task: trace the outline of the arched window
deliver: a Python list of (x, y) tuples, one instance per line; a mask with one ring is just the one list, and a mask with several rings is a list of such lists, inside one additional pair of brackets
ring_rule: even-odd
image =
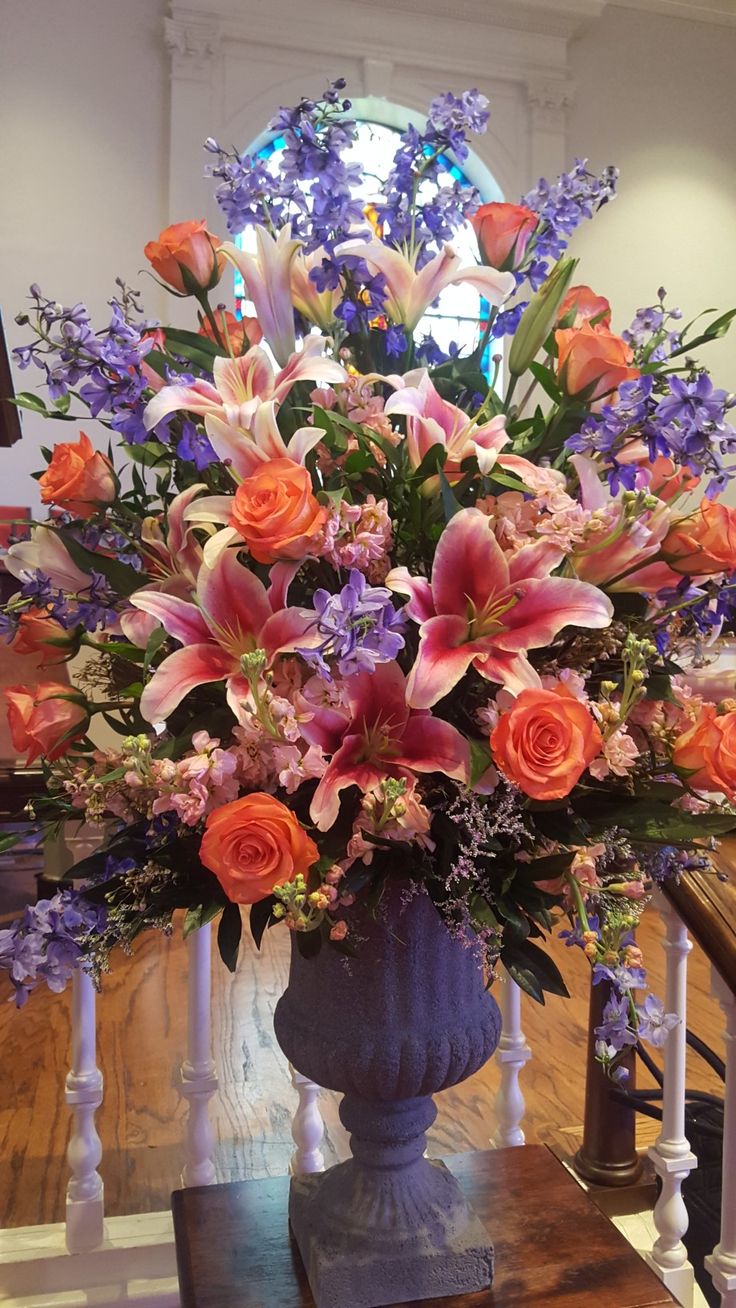
[[(477, 341), (479, 322), (483, 322), (488, 309), (486, 303), (472, 287), (461, 285), (446, 288), (436, 305), (431, 307), (419, 325), (417, 335), (431, 334), (441, 349), (448, 353), (453, 345), (467, 354)], [(394, 155), (400, 144), (400, 129), (370, 120), (360, 120), (355, 143), (345, 156), (347, 161), (360, 161), (364, 176), (360, 195), (366, 207), (375, 200), (391, 168)], [(453, 238), (454, 249), (470, 264), (479, 262), (477, 241), (471, 225), (467, 223)], [(258, 154), (276, 174), (280, 157), (285, 147), (284, 137), (277, 136), (260, 148)], [(440, 156), (446, 180), (471, 185), (471, 181), (450, 156)], [(235, 275), (236, 310), (239, 315), (248, 311), (244, 285), (240, 274)], [(255, 240), (253, 229), (248, 227), (234, 239), (241, 248), (253, 249)], [(488, 358), (482, 361), (487, 372)]]

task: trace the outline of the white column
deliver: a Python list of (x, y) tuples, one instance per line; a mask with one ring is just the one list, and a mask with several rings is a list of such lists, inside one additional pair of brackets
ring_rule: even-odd
[(520, 1071), (532, 1055), (521, 1026), (521, 992), (517, 984), (504, 972), (501, 979), (498, 998), (502, 1013), (503, 1025), (496, 1059), (501, 1065), (501, 1084), (495, 1103), (497, 1119), (497, 1127), (492, 1139), (496, 1147), (524, 1145), (526, 1139), (521, 1125), (525, 1112), (525, 1101), (520, 1086)]
[(66, 1205), (66, 1243), (70, 1253), (86, 1252), (99, 1246), (104, 1238), (104, 1200), (103, 1183), (97, 1169), (102, 1157), (102, 1147), (95, 1123), (95, 1113), (103, 1098), (103, 1078), (96, 1064), (96, 996), (91, 978), (84, 970), (76, 969), (72, 979), (72, 1039), (71, 1068), (66, 1078), (65, 1098), (73, 1113), (73, 1123), (67, 1154), (71, 1175), (67, 1188)]
[(188, 1037), (187, 1057), (181, 1068), (181, 1092), (189, 1101), (185, 1146), (185, 1163), (181, 1178), (184, 1187), (209, 1185), (215, 1182), (215, 1170), (212, 1158), (214, 1147), (214, 1134), (209, 1117), (209, 1100), (218, 1088), (215, 1065), (211, 1055), (211, 925), (207, 924), (191, 933), (188, 939)]
[(659, 891), (654, 899), (666, 927), (664, 946), (666, 953), (666, 1011), (676, 1013), (679, 1020), (669, 1033), (664, 1045), (663, 1119), (661, 1132), (649, 1155), (661, 1180), (662, 1190), (653, 1212), (658, 1237), (647, 1260), (670, 1291), (685, 1308), (692, 1308), (694, 1276), (682, 1238), (688, 1228), (688, 1215), (682, 1195), (682, 1183), (697, 1163), (685, 1134), (686, 1023), (687, 993), (687, 958), (692, 947), (685, 927), (675, 909)]
[(297, 1071), (293, 1065), (289, 1064), (292, 1083), (298, 1094), (298, 1106), (292, 1122), (292, 1134), (296, 1147), (290, 1162), (290, 1172), (294, 1175), (323, 1172), (324, 1168), (324, 1159), (320, 1147), (324, 1134), (324, 1125), (319, 1106), (320, 1087)]
[(720, 1240), (712, 1255), (704, 1262), (716, 1289), (721, 1295), (721, 1308), (736, 1308), (736, 1169), (734, 1163), (736, 1153), (736, 998), (714, 968), (713, 973), (713, 991), (721, 1006), (726, 1022), (725, 1038), (726, 1044), (726, 1082), (725, 1087)]

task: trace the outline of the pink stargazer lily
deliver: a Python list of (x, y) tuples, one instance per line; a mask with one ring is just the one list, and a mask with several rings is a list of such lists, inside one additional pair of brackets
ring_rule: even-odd
[(232, 428), (249, 432), (261, 407), (265, 404), (280, 405), (297, 382), (307, 380), (330, 384), (346, 381), (345, 368), (324, 355), (325, 342), (322, 337), (314, 335), (306, 338), (302, 350), (292, 355), (285, 366), (275, 374), (268, 356), (260, 346), (253, 346), (243, 355), (237, 358), (216, 357), (213, 364), (214, 384), (200, 378), (189, 384), (176, 383), (164, 387), (149, 401), (144, 414), (145, 426), (149, 430), (171, 413), (183, 410), (204, 417), (208, 435), (210, 431), (207, 421), (213, 417)]
[(613, 591), (655, 594), (660, 589), (677, 586), (682, 579), (659, 555), (662, 542), (671, 525), (670, 509), (662, 500), (652, 508), (643, 510), (633, 521), (627, 515), (623, 496), (612, 496), (595, 461), (583, 455), (574, 455), (569, 458), (577, 473), (580, 484), (580, 498), (584, 509), (601, 520), (602, 529), (576, 550), (571, 561), (578, 577)]
[(238, 562), (237, 551), (227, 550), (220, 554), (212, 567), (202, 565), (197, 581), (195, 602), (148, 588), (134, 593), (130, 598), (134, 606), (158, 619), (168, 634), (184, 646), (164, 659), (143, 691), (140, 703), (142, 716), (152, 722), (165, 720), (193, 688), (226, 679), (228, 686), (228, 701), (237, 717), (238, 700), (247, 697), (248, 684), (241, 671), (240, 655), (263, 649), (269, 666), (278, 655), (308, 645), (315, 639), (316, 615), (308, 610), (286, 607), (286, 586), (291, 575), (283, 569), (273, 569), (270, 590), (247, 568)]
[(418, 467), (432, 448), (439, 444), (446, 452), (445, 475), (458, 474), (463, 460), (475, 455), (482, 474), (490, 472), (509, 439), (506, 433), (504, 414), (478, 425), (463, 411), (442, 397), (435, 388), (427, 371), (423, 370), (416, 385), (401, 386), (386, 401), (384, 411), (387, 416), (398, 414), (407, 415), (407, 451), (412, 468)]
[(420, 647), (408, 680), (407, 702), (414, 707), (426, 710), (450, 692), (471, 665), (482, 675), (515, 693), (542, 684), (530, 662), (526, 651), (547, 645), (565, 625), (599, 629), (609, 625), (613, 611), (610, 599), (595, 587), (584, 582), (549, 575), (564, 557), (562, 551), (547, 541), (526, 546), (509, 559), (500, 548), (487, 517), (480, 510), (469, 508), (457, 512), (445, 529), (436, 548), (431, 579), (411, 577), (405, 568), (395, 568), (385, 580), (390, 589), (410, 595), (407, 614), (420, 623)]
[(347, 710), (345, 716), (333, 709), (316, 710), (313, 718), (302, 726), (304, 737), (333, 755), (313, 797), (309, 815), (320, 830), (327, 831), (338, 817), (341, 790), (353, 785), (366, 792), (388, 777), (410, 779), (413, 773), (437, 772), (467, 782), (469, 770), (469, 743), (456, 728), (427, 712), (411, 710), (407, 704), (407, 679), (395, 662), (377, 665), (374, 672), (361, 671), (346, 680)]
[(382, 274), (386, 281), (386, 312), (392, 321), (403, 324), (408, 331), (413, 331), (427, 309), (447, 286), (463, 283), (473, 286), (492, 306), (499, 306), (516, 289), (513, 274), (478, 265), (463, 266), (461, 258), (448, 244), (418, 271), (413, 262), (397, 249), (391, 247), (376, 239), (366, 241), (357, 239), (346, 241), (336, 248), (336, 255), (349, 255), (364, 259), (370, 268)]
[(284, 365), (295, 350), (294, 308), (291, 291), (291, 272), (301, 242), (291, 237), (291, 228), (287, 223), (274, 238), (264, 226), (255, 226), (256, 253), (241, 249), (231, 242), (224, 243), (219, 249), (239, 271), (245, 284), (247, 295), (253, 302), (257, 319), (278, 363)]

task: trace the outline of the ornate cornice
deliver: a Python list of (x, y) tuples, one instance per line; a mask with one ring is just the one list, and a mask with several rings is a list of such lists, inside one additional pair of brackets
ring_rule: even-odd
[(165, 18), (164, 40), (171, 56), (173, 75), (197, 80), (209, 78), (212, 61), (220, 56), (222, 40), (221, 25), (216, 15), (204, 14), (198, 17), (188, 13), (184, 15), (177, 14)]
[(575, 86), (570, 80), (535, 77), (527, 80), (527, 91), (533, 126), (540, 129), (560, 131), (564, 128), (567, 110), (574, 101)]

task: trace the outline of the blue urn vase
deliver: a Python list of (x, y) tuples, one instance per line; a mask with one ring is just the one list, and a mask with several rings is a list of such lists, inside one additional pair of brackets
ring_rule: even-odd
[(321, 1086), (344, 1093), (339, 1116), (351, 1135), (352, 1159), (321, 1174), (292, 1178), (288, 1217), (305, 1265), (317, 1308), (367, 1308), (488, 1289), (492, 1279), (493, 1250), (484, 1227), (468, 1205), (454, 1177), (442, 1163), (425, 1158), (426, 1132), (437, 1116), (432, 1095), (469, 1077), (486, 1062), (498, 1044), (501, 1022), (498, 1004), (486, 989), (477, 951), (449, 932), (427, 893), (405, 879), (389, 878), (378, 910), (351, 910), (351, 929), (359, 956), (350, 959), (325, 946), (315, 958), (305, 959), (294, 946), (288, 986), (275, 1011), (275, 1032), (281, 1048), (298, 1071)]

